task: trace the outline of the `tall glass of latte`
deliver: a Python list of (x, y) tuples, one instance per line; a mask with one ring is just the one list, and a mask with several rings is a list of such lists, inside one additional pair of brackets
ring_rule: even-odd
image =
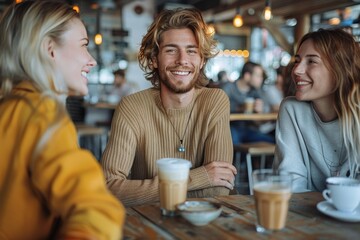
[(176, 205), (182, 203), (186, 201), (187, 191), (187, 187), (189, 175), (189, 170), (191, 166), (191, 162), (187, 160), (183, 159), (175, 158), (164, 158), (157, 160), (158, 173), (159, 181), (160, 206), (161, 211), (162, 215), (167, 216), (176, 216)]
[(292, 178), (290, 173), (286, 172), (275, 172), (271, 169), (261, 169), (253, 171), (253, 188), (257, 215), (256, 232), (269, 232), (283, 229), (285, 226), (287, 217), (289, 200), (291, 196), (291, 188)]

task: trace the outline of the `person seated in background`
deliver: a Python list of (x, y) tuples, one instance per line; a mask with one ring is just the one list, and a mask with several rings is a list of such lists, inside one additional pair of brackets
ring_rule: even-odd
[[(264, 72), (262, 66), (256, 63), (250, 61), (245, 63), (242, 69), (240, 78), (234, 82), (230, 82), (226, 84), (222, 88), (228, 96), (230, 101), (230, 109), (231, 113), (244, 113), (245, 103), (248, 98), (250, 98), (254, 100), (253, 112), (258, 113), (263, 113), (263, 102), (260, 91), (264, 78)], [(248, 142), (259, 142), (263, 141), (273, 143), (275, 142), (274, 138), (270, 135), (265, 134), (260, 131), (256, 123), (249, 121), (234, 121), (230, 122), (233, 145)]]
[(274, 169), (290, 171), (293, 175), (293, 188), (295, 192), (312, 191), (323, 191), (326, 187), (326, 178), (333, 176), (354, 177), (356, 168), (360, 165), (360, 107), (359, 103), (360, 95), (360, 50), (359, 45), (354, 39), (352, 35), (340, 29), (331, 29), (321, 30), (305, 34), (299, 42), (292, 73), (292, 77), (296, 87), (295, 97), (288, 97), (281, 103), (276, 130), (276, 141), (277, 145), (275, 155)]
[(121, 239), (125, 214), (122, 204), (107, 190), (101, 168), (94, 157), (89, 152), (79, 148), (75, 128), (65, 109), (64, 102), (66, 95), (75, 93), (83, 95), (88, 93), (86, 73), (97, 64), (86, 48), (89, 42), (85, 27), (76, 11), (70, 6), (61, 2), (42, 0), (44, 1), (26, 1), (12, 5), (4, 11), (0, 20), (0, 136), (1, 155), (0, 172), (0, 239)]
[[(282, 101), (284, 97), (283, 93), (284, 93), (283, 89), (284, 85), (284, 75), (285, 67), (281, 66), (276, 69), (276, 78), (274, 82), (275, 83), (268, 84), (264, 84), (261, 89), (261, 95), (264, 102), (264, 112), (267, 113), (277, 113), (279, 109), (281, 102)], [(276, 121), (268, 121), (259, 125), (259, 128), (261, 132), (275, 136), (275, 133)]]
[(273, 84), (266, 84), (264, 85), (261, 93), (263, 101), (264, 101), (264, 112), (278, 112), (280, 105), (280, 104), (284, 97), (283, 94), (283, 84), (284, 80), (283, 73), (285, 67), (281, 66), (276, 69), (276, 78)]
[(220, 87), (221, 87), (228, 82), (229, 82), (229, 78), (227, 72), (224, 70), (220, 70), (222, 71), (219, 71), (217, 75), (217, 79), (219, 86)]
[(218, 72), (217, 77), (217, 81), (215, 81), (212, 79), (211, 78), (208, 84), (207, 87), (214, 88), (220, 88), (229, 81), (227, 73), (225, 70), (222, 70)]
[(209, 197), (219, 195), (227, 195), (234, 185), (236, 170), (232, 163), (233, 154), (229, 124), (229, 101), (225, 93), (220, 89), (205, 87), (208, 81), (205, 75), (205, 66), (209, 59), (215, 56), (216, 42), (211, 34), (206, 33), (207, 27), (199, 11), (195, 9), (175, 9), (161, 11), (151, 25), (146, 35), (143, 37), (138, 58), (146, 78), (153, 84), (152, 88), (124, 97), (117, 108), (112, 122), (110, 139), (103, 155), (102, 163), (108, 186), (113, 193), (127, 206), (159, 201), (159, 189), (156, 160), (166, 157), (184, 158), (190, 161), (192, 165), (188, 186), (188, 197)]
[(113, 71), (114, 79), (114, 86), (110, 91), (107, 98), (108, 102), (113, 103), (117, 103), (124, 97), (136, 92), (137, 91), (136, 87), (128, 82), (127, 81), (125, 73), (125, 70), (121, 69), (120, 69)]

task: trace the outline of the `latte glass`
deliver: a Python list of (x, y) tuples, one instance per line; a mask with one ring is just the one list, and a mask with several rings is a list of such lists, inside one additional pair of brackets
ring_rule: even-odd
[(256, 229), (257, 232), (270, 232), (280, 230), (284, 228), (286, 224), (288, 209), (289, 201), (291, 197), (291, 191), (292, 177), (290, 173), (286, 172), (275, 172), (271, 169), (261, 169), (253, 171), (253, 178), (254, 184), (253, 189), (255, 201), (257, 218)]
[(157, 162), (159, 181), (160, 207), (162, 215), (167, 216), (173, 216), (177, 215), (176, 208), (177, 205), (186, 201), (187, 193), (187, 187), (189, 175), (189, 170), (191, 166), (191, 162), (187, 160), (178, 158), (164, 158), (157, 160)]
[(245, 100), (244, 106), (245, 105), (244, 113), (248, 113), (249, 114), (253, 113), (254, 109), (255, 99), (250, 97), (247, 97)]

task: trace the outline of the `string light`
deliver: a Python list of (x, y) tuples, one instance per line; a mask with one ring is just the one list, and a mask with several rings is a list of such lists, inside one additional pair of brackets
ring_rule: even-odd
[(271, 4), (270, 0), (265, 0), (264, 16), (264, 19), (268, 21), (269, 20), (272, 18)]
[(238, 28), (242, 26), (243, 24), (243, 19), (240, 13), (240, 8), (237, 8), (236, 14), (233, 20), (233, 24), (235, 28), (236, 27)]

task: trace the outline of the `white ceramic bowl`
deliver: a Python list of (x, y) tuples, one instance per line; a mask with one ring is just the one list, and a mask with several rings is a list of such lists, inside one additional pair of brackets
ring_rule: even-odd
[(191, 223), (196, 226), (203, 226), (214, 220), (221, 214), (222, 210), (221, 205), (219, 204), (213, 203), (206, 201), (187, 201), (183, 203), (178, 205), (177, 206), (177, 210), (178, 209), (182, 217), (184, 218)]

